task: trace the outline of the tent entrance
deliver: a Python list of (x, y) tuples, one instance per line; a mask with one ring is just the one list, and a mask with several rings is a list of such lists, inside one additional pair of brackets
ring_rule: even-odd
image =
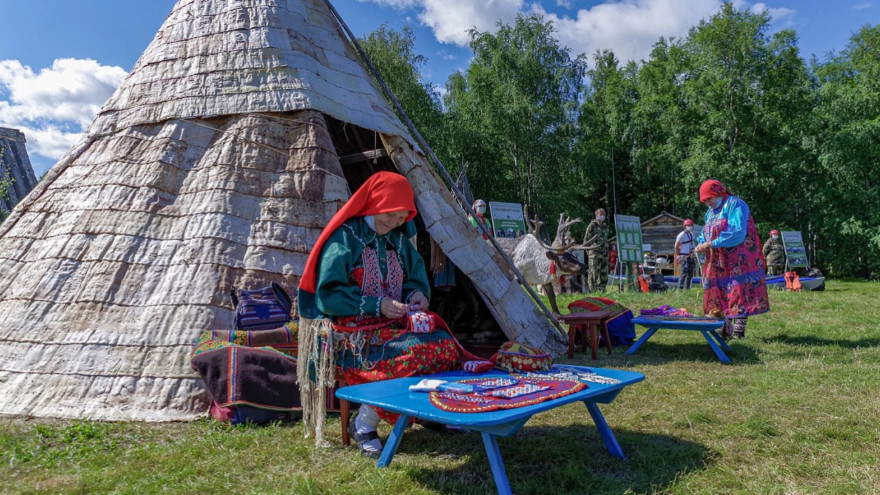
[[(431, 309), (441, 315), (464, 346), (477, 355), (488, 355), (495, 351), (507, 338), (467, 275), (454, 265), (446, 273), (447, 277), (433, 271), (431, 261), (445, 258), (437, 245), (432, 242), (420, 214), (415, 220), (417, 229), (417, 247), (425, 262), (432, 285)], [(350, 189), (354, 191), (376, 172), (383, 171), (399, 172), (393, 161), (388, 155), (378, 134), (358, 126), (340, 121), (325, 115), (325, 120), (345, 177)]]

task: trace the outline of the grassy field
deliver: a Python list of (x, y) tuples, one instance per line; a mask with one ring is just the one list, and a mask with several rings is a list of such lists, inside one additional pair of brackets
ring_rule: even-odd
[[(624, 462), (608, 455), (584, 405), (574, 403), (534, 417), (517, 436), (498, 440), (513, 491), (520, 494), (734, 493), (739, 494), (880, 494), (880, 330), (874, 310), (880, 302), (880, 283), (831, 281), (824, 293), (771, 292), (771, 313), (750, 319), (746, 339), (732, 342), (731, 365), (721, 364), (699, 333), (660, 331), (633, 356), (626, 356), (622, 347), (594, 362), (583, 352), (561, 362), (636, 370), (645, 373), (647, 379), (624, 390), (603, 412), (628, 458)], [(278, 493), (327, 494), (494, 493), (495, 488), (479, 434), (447, 436), (416, 427), (405, 436), (392, 466), (380, 469), (353, 448), (341, 448), (338, 416), (328, 420), (329, 438), (339, 448), (315, 449), (297, 420), (265, 427), (231, 427), (207, 420), (166, 424), (28, 420), (0, 420), (0, 493), (172, 493), (247, 494)], [(668, 304), (696, 311), (701, 307), (700, 290), (663, 294), (609, 294), (634, 309)], [(391, 430), (387, 425), (379, 430), (383, 437)], [(561, 308), (574, 298), (563, 296)]]

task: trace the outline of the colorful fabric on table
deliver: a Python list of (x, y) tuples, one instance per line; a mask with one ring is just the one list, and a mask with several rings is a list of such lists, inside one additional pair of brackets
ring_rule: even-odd
[(621, 304), (611, 299), (602, 297), (584, 297), (569, 304), (568, 308), (571, 313), (586, 311), (591, 311), (612, 310), (619, 313), (611, 316), (607, 323), (607, 327), (612, 346), (632, 345), (636, 337), (635, 326), (632, 322), (633, 316), (633, 312)]
[(491, 359), (497, 368), (510, 372), (523, 372), (545, 370), (549, 369), (552, 364), (552, 356), (547, 352), (540, 349), (515, 342), (509, 341), (502, 345), (498, 352)]
[(765, 280), (765, 271), (760, 239), (748, 206), (743, 200), (735, 196), (727, 196), (719, 207), (707, 210), (703, 231), (697, 242), (708, 242), (711, 246), (707, 253), (701, 281), (704, 289), (704, 313), (708, 314), (715, 309), (721, 310), (727, 318), (741, 318), (769, 311), (769, 301)]
[(705, 316), (696, 316), (692, 315), (688, 316), (662, 315), (643, 315), (639, 318), (661, 321), (676, 321), (699, 322), (708, 322), (717, 323), (723, 321), (725, 318), (715, 318), (707, 315)]
[[(475, 413), (522, 407), (565, 396), (575, 393), (587, 387), (584, 383), (573, 381), (530, 379), (519, 379), (515, 385), (499, 388), (495, 388), (481, 392), (462, 393), (446, 392), (430, 392), (429, 399), (434, 406), (446, 411), (466, 413)], [(458, 380), (461, 383), (478, 385), (486, 379), (482, 378)]]
[(596, 311), (609, 310), (622, 312), (629, 309), (621, 304), (611, 299), (602, 297), (584, 297), (568, 304), (568, 308), (571, 312), (586, 311)]
[(670, 312), (675, 310), (675, 308), (671, 306), (667, 305), (663, 305), (653, 308), (644, 308), (640, 309), (640, 316), (657, 315), (666, 315)]
[(667, 305), (663, 305), (655, 308), (643, 309), (640, 310), (640, 316), (660, 316), (683, 317), (685, 318), (694, 316), (684, 308), (677, 308)]

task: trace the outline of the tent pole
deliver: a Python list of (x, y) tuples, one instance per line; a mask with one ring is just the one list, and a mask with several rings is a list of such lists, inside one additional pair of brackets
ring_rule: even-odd
[[(417, 129), (374, 66), (350, 29), (330, 2), (330, 0), (325, 0), (325, 2), (357, 51), (372, 74), (380, 84), (386, 96), (390, 99), (412, 135), (438, 168), (454, 194), (462, 204), (466, 212), (476, 218), (476, 214), (466, 200), (463, 194), (458, 188), (446, 169)], [(550, 311), (528, 283), (509, 257), (482, 223), (477, 221), (478, 226), (483, 233), (487, 235), (490, 242), (506, 261), (517, 279), (543, 311), (559, 333), (563, 336), (567, 335)]]

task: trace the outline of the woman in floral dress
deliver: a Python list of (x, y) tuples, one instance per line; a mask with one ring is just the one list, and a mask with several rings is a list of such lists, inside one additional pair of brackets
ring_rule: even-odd
[[(331, 320), (332, 330), (318, 330), (322, 344), (332, 340), (335, 349), (333, 365), (342, 372), (348, 385), (462, 369), (463, 362), (479, 359), (463, 350), (439, 315), (427, 311), (430, 292), (424, 261), (408, 238), (416, 233), (411, 221), (416, 216), (413, 189), (403, 176), (389, 172), (378, 172), (369, 178), (326, 226), (312, 250), (299, 286), (298, 309), (301, 317), (311, 320)], [(396, 417), (370, 406), (362, 405), (349, 431), (364, 454), (377, 458), (383, 446), (375, 431), (381, 418), (392, 422)], [(303, 340), (301, 335), (300, 359), (310, 359), (309, 351), (303, 352)]]
[(697, 239), (698, 244), (694, 250), (698, 253), (705, 253), (706, 259), (703, 271), (702, 283), (704, 290), (704, 313), (709, 314), (721, 313), (733, 322), (732, 332), (725, 330), (725, 338), (744, 338), (747, 317), (769, 311), (769, 305), (761, 243), (748, 205), (740, 198), (732, 195), (719, 180), (706, 180), (700, 188), (700, 201), (708, 206), (702, 233)]

